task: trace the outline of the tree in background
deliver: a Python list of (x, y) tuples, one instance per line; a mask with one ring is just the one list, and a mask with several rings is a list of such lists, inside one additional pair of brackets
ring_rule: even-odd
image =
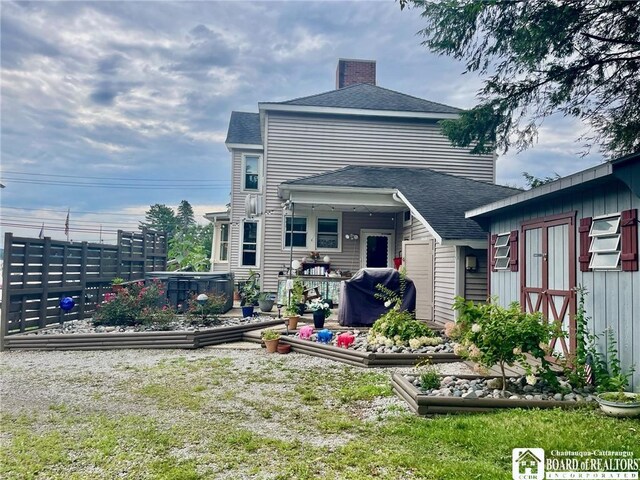
[(183, 229), (179, 228), (169, 243), (168, 259), (169, 257), (168, 270), (193, 271), (208, 271), (210, 264), (211, 249), (213, 229), (213, 223), (205, 226), (195, 225)]
[(163, 204), (154, 204), (145, 213), (145, 221), (140, 223), (140, 227), (144, 227), (161, 232), (166, 232), (168, 238), (170, 239), (174, 234), (177, 227), (177, 220), (173, 209)]
[(176, 218), (178, 226), (183, 229), (196, 225), (196, 220), (195, 222), (193, 208), (187, 200), (182, 200), (177, 209), (177, 213)]
[(554, 181), (560, 178), (559, 174), (554, 172), (554, 176), (536, 177), (532, 175), (527, 172), (523, 172), (522, 174), (528, 187), (531, 188), (535, 188), (540, 186)]
[(484, 86), (479, 93), (480, 103), (456, 119), (441, 121), (443, 132), (455, 146), (472, 147), (472, 153), (487, 153), (496, 148), (506, 152), (511, 145), (524, 150), (536, 140), (538, 127), (547, 116), (558, 113), (580, 119), (591, 126), (593, 133), (582, 139), (588, 149), (597, 144), (612, 157), (640, 150), (640, 2), (636, 0), (574, 0), (568, 1), (546, 0), (502, 0), (484, 1), (462, 0), (399, 0), (401, 9), (410, 4), (420, 9), (427, 25), (420, 33), (425, 39), (423, 44), (436, 53), (449, 56), (465, 62), (465, 73), (478, 72), (484, 79)]

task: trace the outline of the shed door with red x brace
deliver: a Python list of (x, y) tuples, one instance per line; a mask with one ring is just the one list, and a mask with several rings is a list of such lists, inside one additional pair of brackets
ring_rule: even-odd
[(567, 213), (524, 222), (522, 226), (521, 257), (522, 261), (521, 276), (521, 304), (526, 312), (541, 312), (546, 319), (557, 323), (566, 334), (566, 338), (558, 337), (551, 340), (552, 352), (566, 358), (575, 352), (575, 328), (574, 319), (576, 307), (575, 302), (576, 270), (575, 213)]

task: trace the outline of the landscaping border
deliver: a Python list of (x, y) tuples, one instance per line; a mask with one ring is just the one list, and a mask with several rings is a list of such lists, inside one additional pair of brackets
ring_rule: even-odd
[(521, 399), (515, 400), (491, 398), (483, 398), (469, 399), (457, 397), (446, 397), (425, 395), (401, 374), (394, 373), (391, 378), (393, 391), (408, 404), (412, 411), (419, 415), (458, 413), (479, 413), (508, 408), (521, 408), (525, 409), (538, 408), (542, 409), (555, 408), (572, 409), (586, 404), (583, 402), (574, 402), (550, 400), (531, 400)]
[(245, 332), (283, 324), (279, 319), (242, 325), (220, 327), (199, 331), (163, 331), (114, 333), (32, 335), (33, 332), (12, 335), (5, 337), (5, 349), (44, 350), (96, 350), (140, 348), (147, 349), (193, 349), (225, 343), (241, 341)]
[[(381, 353), (365, 352), (337, 347), (316, 342), (284, 336), (280, 336), (280, 342), (291, 346), (292, 350), (296, 352), (345, 363), (350, 365), (370, 368), (399, 367), (405, 366), (409, 367), (413, 366), (419, 361), (428, 359), (433, 363), (449, 363), (462, 361), (461, 357), (452, 353), (424, 353), (418, 354), (396, 353)], [(243, 335), (245, 341), (261, 342), (260, 335), (254, 332), (248, 332)]]

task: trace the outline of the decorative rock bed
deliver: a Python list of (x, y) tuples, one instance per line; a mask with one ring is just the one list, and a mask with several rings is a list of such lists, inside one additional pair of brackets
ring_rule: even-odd
[[(389, 367), (412, 366), (421, 361), (428, 360), (432, 363), (448, 363), (461, 361), (461, 357), (452, 353), (453, 348), (448, 345), (442, 350), (429, 352), (421, 349), (413, 350), (406, 347), (399, 347), (394, 351), (394, 347), (385, 347), (374, 351), (366, 343), (366, 332), (343, 329), (344, 330), (331, 330), (334, 334), (338, 333), (349, 332), (356, 334), (356, 338), (361, 338), (360, 343), (357, 339), (349, 348), (335, 346), (337, 334), (329, 344), (317, 342), (315, 333), (308, 340), (300, 339), (297, 333), (290, 333), (288, 336), (284, 330), (279, 342), (291, 345), (294, 352), (320, 357), (352, 365), (366, 367)], [(257, 342), (261, 342), (260, 335), (255, 332), (247, 332), (244, 336), (245, 340)]]
[[(527, 385), (525, 377), (507, 378), (507, 389), (504, 393), (501, 389), (501, 378), (460, 378), (453, 376), (447, 376), (441, 379), (440, 388), (423, 390), (420, 386), (420, 378), (415, 375), (403, 375), (395, 373), (392, 377), (392, 385), (395, 393), (406, 401), (414, 412), (420, 415), (439, 413), (483, 412), (503, 408), (572, 408), (582, 405), (596, 405), (596, 398), (591, 389), (569, 391), (565, 394), (553, 392), (545, 382), (540, 380), (534, 385)], [(561, 386), (568, 389), (568, 384), (560, 379)]]
[[(412, 348), (408, 346), (392, 345), (373, 345), (368, 342), (368, 332), (355, 330), (345, 330), (355, 336), (355, 341), (348, 349), (361, 352), (382, 353), (390, 354), (393, 353), (418, 354), (434, 354), (438, 353), (447, 354), (453, 354), (454, 349), (453, 344), (450, 340), (439, 332), (435, 332), (436, 336), (434, 338), (440, 338), (443, 343), (436, 345), (424, 346), (417, 348)], [(335, 334), (330, 344), (333, 346), (337, 346), (338, 335)], [(311, 341), (317, 340), (313, 335)]]
[(85, 350), (131, 348), (178, 348), (193, 349), (213, 345), (238, 341), (242, 340), (244, 332), (281, 325), (283, 321), (264, 316), (265, 317), (235, 318), (222, 318), (214, 326), (204, 326), (192, 325), (185, 320), (173, 322), (170, 326), (171, 330), (155, 330), (149, 326), (113, 327), (94, 327), (89, 320), (66, 322), (61, 326), (5, 336), (5, 348), (9, 349), (68, 350)]

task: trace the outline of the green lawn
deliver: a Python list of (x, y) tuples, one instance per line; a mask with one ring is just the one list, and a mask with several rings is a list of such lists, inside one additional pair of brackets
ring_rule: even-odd
[[(511, 448), (536, 447), (552, 450), (630, 450), (640, 459), (640, 421), (610, 419), (593, 410), (570, 411), (508, 411), (491, 414), (419, 418), (407, 412), (402, 403), (391, 396), (389, 374), (319, 362), (306, 366), (299, 356), (268, 356), (256, 351), (233, 353), (210, 350), (191, 360), (180, 354), (167, 355), (167, 360), (141, 367), (126, 362), (115, 367), (113, 376), (102, 380), (91, 375), (77, 375), (67, 380), (69, 392), (81, 391), (87, 402), (74, 402), (71, 396), (36, 412), (28, 411), (28, 398), (21, 413), (3, 410), (0, 449), (0, 479), (102, 479), (106, 478), (173, 479), (229, 478), (328, 479), (511, 479)], [(13, 365), (7, 369), (13, 375), (26, 373)]]

